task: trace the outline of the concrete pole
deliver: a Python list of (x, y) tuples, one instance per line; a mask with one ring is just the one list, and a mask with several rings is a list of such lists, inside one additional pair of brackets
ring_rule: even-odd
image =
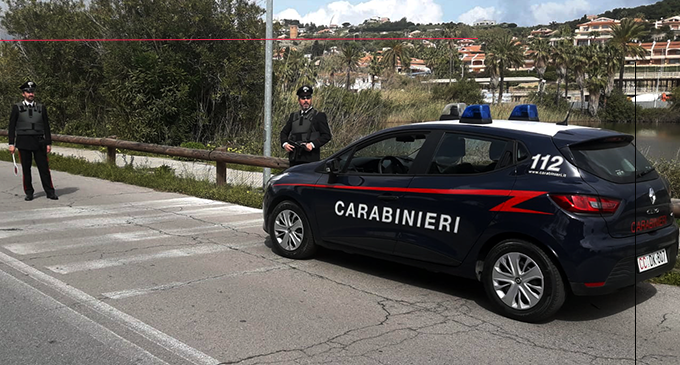
[[(273, 0), (267, 0), (266, 7), (266, 25), (265, 68), (264, 122), (265, 128), (264, 156), (269, 157), (271, 156), (272, 101), (273, 85), (273, 22)], [(271, 176), (271, 168), (264, 168), (263, 173), (263, 188), (266, 184)]]

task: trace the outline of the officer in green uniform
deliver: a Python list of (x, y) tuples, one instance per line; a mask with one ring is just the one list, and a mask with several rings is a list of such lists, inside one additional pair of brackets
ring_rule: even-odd
[(41, 181), (47, 198), (54, 200), (58, 200), (52, 181), (48, 163), (48, 155), (51, 151), (51, 135), (47, 112), (47, 107), (35, 101), (36, 84), (30, 80), (20, 87), (25, 101), (12, 105), (9, 126), (9, 150), (12, 154), (18, 149), (22, 167), (23, 185), (26, 201), (33, 200), (34, 191), (32, 184), (31, 166), (34, 158), (40, 174)]
[(290, 115), (280, 134), (280, 139), (282, 146), (289, 154), (289, 161), (291, 166), (320, 160), (320, 148), (331, 140), (332, 136), (326, 114), (313, 108), (312, 101), (313, 89), (309, 86), (303, 86), (297, 90), (297, 95), (301, 110)]

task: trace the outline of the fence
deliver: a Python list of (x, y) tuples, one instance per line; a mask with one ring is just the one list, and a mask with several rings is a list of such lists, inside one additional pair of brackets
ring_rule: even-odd
[[(203, 150), (169, 146), (149, 144), (144, 143), (119, 140), (114, 137), (106, 138), (97, 138), (52, 134), (52, 141), (78, 144), (105, 147), (107, 148), (107, 162), (115, 165), (116, 157), (116, 149), (122, 149), (196, 159), (216, 162), (216, 181), (217, 185), (225, 185), (227, 176), (226, 163), (263, 167), (282, 169), (289, 167), (289, 163), (286, 159), (253, 155), (229, 153), (224, 151), (226, 147), (222, 147), (215, 150)], [(673, 199), (672, 206), (673, 213), (676, 217), (680, 216), (680, 199)], [(8, 130), (0, 130), (0, 136), (8, 136)]]
[[(225, 185), (227, 177), (226, 163), (280, 169), (284, 169), (290, 166), (288, 160), (280, 158), (243, 154), (239, 154), (227, 152), (225, 147), (221, 147), (214, 150), (204, 150), (143, 143), (115, 139), (115, 137), (103, 138), (97, 138), (52, 134), (52, 141), (70, 143), (103, 147), (107, 147), (107, 162), (115, 165), (116, 157), (116, 149), (123, 149), (144, 152), (216, 162), (216, 181), (217, 185)], [(8, 136), (8, 130), (0, 130), (0, 136)]]

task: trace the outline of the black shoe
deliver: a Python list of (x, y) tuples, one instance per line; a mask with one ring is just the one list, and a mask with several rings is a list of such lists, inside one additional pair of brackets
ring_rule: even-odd
[(33, 194), (26, 194), (25, 199), (25, 201), (32, 201), (33, 199)]
[(53, 200), (58, 200), (58, 196), (55, 194), (51, 194), (46, 196), (48, 197), (46, 198)]

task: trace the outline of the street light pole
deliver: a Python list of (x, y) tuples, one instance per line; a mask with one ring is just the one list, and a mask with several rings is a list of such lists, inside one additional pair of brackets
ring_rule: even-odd
[[(273, 0), (267, 0), (266, 7), (266, 22), (265, 67), (265, 84), (264, 107), (264, 123), (265, 127), (264, 156), (269, 157), (271, 156), (271, 145), (272, 105), (273, 79), (273, 20)], [(271, 168), (264, 168), (263, 173), (263, 187), (265, 186), (271, 175)]]

